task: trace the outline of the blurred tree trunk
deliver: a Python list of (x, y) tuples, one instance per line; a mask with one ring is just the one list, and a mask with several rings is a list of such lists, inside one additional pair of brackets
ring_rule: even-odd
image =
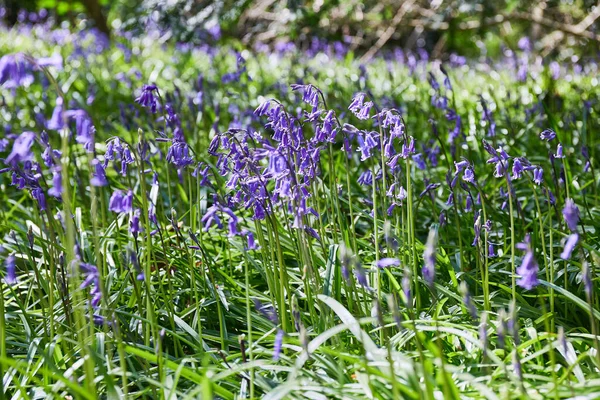
[(110, 30), (107, 23), (107, 20), (98, 1), (99, 0), (81, 0), (86, 9), (88, 14), (94, 21), (97, 27), (100, 31), (104, 33), (110, 38)]

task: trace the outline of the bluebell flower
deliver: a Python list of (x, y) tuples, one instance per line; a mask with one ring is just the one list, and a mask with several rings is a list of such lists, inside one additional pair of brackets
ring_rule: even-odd
[(284, 335), (284, 331), (280, 329), (277, 332), (274, 343), (273, 358), (274, 361), (277, 361), (279, 359), (283, 343)]
[(488, 246), (488, 258), (493, 258), (497, 256), (496, 254), (494, 245), (491, 243), (489, 243)]
[(553, 130), (549, 129), (546, 129), (540, 133), (540, 139), (547, 141), (551, 141), (555, 139), (556, 138), (556, 134)]
[(400, 265), (400, 260), (396, 258), (383, 258), (377, 261), (376, 261), (375, 265), (379, 268), (384, 268), (392, 266), (396, 266)]
[(513, 161), (512, 175), (512, 179), (519, 179), (522, 175), (522, 174), (525, 170), (522, 163), (520, 158), (515, 158)]
[(32, 66), (21, 53), (16, 53), (14, 54), (7, 54), (0, 58), (0, 85), (7, 89), (13, 89), (22, 86), (28, 86), (33, 83)]
[(565, 222), (570, 230), (573, 232), (577, 231), (577, 227), (579, 220), (580, 213), (578, 208), (575, 203), (572, 199), (568, 198), (565, 202), (565, 205), (562, 212)]
[(272, 305), (264, 305), (261, 301), (256, 298), (253, 299), (253, 300), (255, 308), (258, 311), (275, 325), (279, 325), (279, 321), (277, 313)]
[(554, 158), (559, 159), (565, 158), (564, 157), (563, 148), (562, 144), (559, 143), (557, 146), (557, 150), (555, 155), (554, 153)]
[(7, 257), (5, 261), (6, 271), (5, 282), (9, 285), (13, 285), (17, 283), (16, 268), (16, 260), (15, 256), (11, 254)]
[(90, 182), (92, 186), (100, 187), (108, 185), (108, 181), (107, 180), (105, 170), (101, 163), (97, 159), (93, 159), (91, 163), (92, 164), (93, 172)]
[(91, 286), (90, 294), (92, 297), (90, 304), (93, 309), (97, 308), (101, 300), (102, 296), (100, 289), (100, 278), (98, 270), (96, 266), (87, 263), (79, 262), (79, 267), (83, 275), (84, 279), (80, 285), (80, 290)]
[(462, 179), (466, 182), (473, 183), (475, 183), (475, 175), (473, 170), (469, 165), (464, 171)]
[(571, 233), (573, 234), (569, 235), (565, 243), (564, 248), (560, 256), (562, 258), (566, 260), (570, 259), (572, 253), (579, 239), (579, 234), (577, 233)]
[(360, 185), (364, 185), (369, 186), (373, 184), (373, 176), (371, 170), (367, 170), (360, 174), (360, 175), (357, 181)]
[(417, 153), (419, 154), (414, 154), (412, 157), (413, 160), (418, 169), (423, 170), (425, 170), (427, 167), (424, 161), (423, 157), (421, 153)]
[(31, 190), (31, 194), (33, 198), (37, 201), (39, 210), (44, 212), (47, 208), (46, 198), (44, 193), (42, 189), (40, 187), (36, 187)]
[(430, 230), (423, 255), (424, 263), (422, 270), (423, 277), (426, 282), (429, 286), (433, 285), (435, 277), (436, 246), (437, 240), (437, 232), (435, 228), (430, 229)]
[(540, 185), (543, 183), (543, 169), (540, 167), (538, 167), (534, 169), (533, 174), (533, 180), (535, 184)]
[(516, 272), (521, 278), (516, 283), (523, 288), (529, 290), (533, 288), (539, 284), (537, 275), (539, 268), (534, 256), (533, 250), (531, 246), (531, 240), (529, 234), (527, 234), (523, 243), (519, 243), (516, 247), (526, 252), (521, 264), (517, 269)]
[(129, 230), (132, 235), (137, 239), (139, 233), (143, 231), (143, 228), (141, 227), (140, 218), (140, 211), (141, 210), (137, 209), (131, 214), (130, 219)]
[(154, 92), (158, 92), (157, 86), (152, 84), (153, 85), (145, 85), (143, 86), (141, 95), (135, 99), (135, 102), (142, 106), (150, 109), (152, 113), (156, 113), (157, 109), (157, 102), (154, 96)]
[(20, 162), (30, 161), (33, 160), (33, 153), (31, 149), (35, 139), (35, 133), (29, 131), (25, 131), (14, 140), (12, 151), (5, 159), (5, 163), (9, 165), (15, 165)]

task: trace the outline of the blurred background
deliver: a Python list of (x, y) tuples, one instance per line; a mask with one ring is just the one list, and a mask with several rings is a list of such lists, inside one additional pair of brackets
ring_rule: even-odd
[(469, 57), (498, 57), (503, 51), (517, 49), (536, 52), (543, 56), (566, 59), (596, 58), (600, 42), (599, 23), (600, 3), (590, 0), (524, 1), (512, 0), (449, 0), (363, 1), (349, 0), (317, 1), (236, 0), (214, 1), (184, 0), (147, 0), (143, 1), (123, 0), (0, 0), (0, 15), (6, 25), (30, 23), (51, 23), (65, 27), (94, 27), (109, 36), (126, 33), (140, 35), (149, 30), (159, 30), (162, 40), (193, 44), (234, 41), (247, 46), (292, 47), (303, 50), (325, 45), (334, 47), (341, 52), (352, 52), (366, 62), (382, 49), (401, 48), (414, 51), (422, 49), (436, 58), (444, 58), (454, 53)]

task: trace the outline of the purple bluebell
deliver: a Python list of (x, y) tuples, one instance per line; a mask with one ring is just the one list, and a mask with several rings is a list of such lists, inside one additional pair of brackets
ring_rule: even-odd
[(480, 235), (482, 226), (481, 219), (481, 211), (478, 211), (476, 219), (474, 225), (474, 239), (471, 245), (471, 246), (476, 247), (479, 243)]
[(368, 102), (364, 102), (365, 95), (362, 93), (358, 93), (353, 99), (348, 109), (353, 112), (356, 117), (362, 120), (365, 120), (369, 119), (369, 112), (373, 106), (373, 102), (369, 101)]
[(11, 254), (7, 257), (5, 261), (6, 271), (5, 282), (9, 285), (13, 285), (17, 283), (16, 268), (16, 260), (15, 256)]
[(577, 226), (579, 221), (580, 215), (579, 210), (572, 198), (568, 198), (565, 202), (565, 205), (562, 212), (565, 222), (570, 230), (573, 232), (577, 231)]
[(65, 125), (65, 117), (63, 109), (63, 102), (62, 97), (57, 97), (55, 107), (51, 117), (48, 121), (46, 125), (47, 129), (54, 130), (61, 130)]
[(533, 170), (533, 180), (535, 184), (540, 185), (543, 183), (543, 169), (540, 167), (538, 167)]
[(383, 258), (377, 261), (376, 261), (375, 265), (380, 268), (386, 268), (392, 266), (396, 266), (400, 265), (400, 260), (396, 258)]
[(86, 111), (82, 110), (68, 110), (65, 114), (69, 119), (74, 119), (76, 127), (76, 142), (82, 144), (88, 153), (94, 152), (95, 143), (94, 140), (95, 132), (95, 128), (92, 123), (92, 121)]
[(133, 203), (133, 193), (130, 189), (125, 196), (121, 190), (115, 190), (111, 196), (109, 203), (109, 210), (118, 213), (127, 213), (131, 212)]
[(14, 140), (12, 151), (5, 159), (5, 163), (9, 165), (15, 165), (20, 162), (31, 161), (33, 158), (33, 153), (31, 149), (35, 139), (35, 133), (29, 131), (25, 131)]
[(90, 293), (92, 298), (90, 303), (93, 309), (97, 308), (101, 300), (102, 296), (100, 289), (100, 276), (97, 267), (91, 264), (79, 262), (79, 267), (82, 273), (84, 279), (80, 285), (80, 290), (91, 286)]
[(563, 145), (559, 143), (557, 146), (557, 150), (555, 155), (554, 153), (554, 158), (559, 159), (560, 159), (564, 158)]
[(32, 68), (31, 64), (27, 61), (22, 53), (17, 53), (13, 54), (9, 54), (5, 55), (0, 58), (0, 84), (6, 89), (13, 89), (22, 86), (28, 86), (34, 81), (33, 76), (31, 73)]
[(361, 185), (369, 186), (373, 184), (373, 176), (371, 170), (367, 170), (360, 174), (360, 175), (357, 180), (357, 182)]
[(172, 145), (169, 148), (167, 154), (166, 159), (173, 164), (178, 168), (183, 168), (188, 166), (194, 163), (194, 160), (190, 154), (189, 147), (185, 142), (179, 141), (173, 141)]
[(373, 290), (370, 286), (368, 281), (366, 272), (359, 261), (358, 263), (355, 259), (354, 263), (354, 267), (353, 271), (358, 283), (364, 288), (369, 291)]
[(496, 254), (494, 245), (491, 243), (489, 243), (488, 246), (488, 258), (493, 258), (497, 256)]
[(259, 299), (255, 298), (254, 297), (253, 302), (255, 307), (257, 311), (258, 311), (275, 325), (279, 325), (279, 319), (277, 313), (272, 305), (266, 304), (266, 305), (262, 303)]
[(279, 359), (283, 343), (284, 335), (284, 331), (280, 329), (277, 332), (274, 343), (273, 356), (273, 360), (276, 361)]
[(512, 179), (519, 179), (522, 175), (525, 170), (525, 169), (520, 158), (515, 158), (513, 161), (512, 175)]
[(247, 249), (250, 250), (256, 250), (259, 248), (255, 241), (255, 239), (253, 233), (250, 231), (243, 231), (247, 238)]
[(91, 163), (92, 164), (93, 172), (90, 182), (92, 186), (100, 187), (108, 185), (108, 179), (107, 181), (105, 170), (103, 166), (97, 159), (93, 159)]
[(577, 233), (571, 233), (573, 234), (569, 235), (565, 243), (564, 248), (560, 256), (562, 258), (566, 260), (570, 259), (572, 253), (579, 239), (579, 234)]
[(469, 165), (464, 171), (462, 179), (466, 182), (473, 183), (474, 185), (475, 181), (475, 175), (473, 170)]
[(547, 141), (551, 141), (555, 139), (556, 138), (556, 134), (553, 130), (549, 129), (544, 129), (540, 134), (540, 139)]
[(426, 282), (429, 286), (433, 285), (435, 277), (436, 246), (437, 240), (437, 232), (435, 228), (431, 228), (428, 237), (423, 255), (424, 263), (422, 270), (423, 277)]
[(143, 231), (143, 228), (141, 227), (140, 218), (140, 211), (141, 210), (137, 209), (131, 214), (130, 219), (129, 230), (133, 237), (137, 239), (139, 233)]
[(411, 155), (415, 153), (415, 148), (414, 139), (411, 135), (409, 138), (404, 141), (400, 154), (399, 154), (401, 158), (406, 159)]
[(303, 101), (308, 104), (312, 106), (315, 111), (318, 107), (319, 97), (319, 93), (318, 89), (314, 86), (309, 84), (310, 85), (291, 84), (292, 91), (303, 91)]
[(131, 248), (129, 247), (128, 246), (127, 251), (128, 256), (130, 262), (134, 268), (134, 270), (136, 274), (136, 280), (141, 281), (145, 280), (145, 275), (141, 268), (140, 267), (137, 253)]
[(35, 187), (31, 189), (31, 194), (33, 198), (37, 201), (39, 210), (44, 212), (47, 208), (47, 204), (45, 195), (43, 191), (40, 187)]
[(154, 92), (158, 93), (158, 89), (156, 85), (144, 85), (142, 89), (142, 93), (135, 100), (135, 102), (146, 108), (150, 108), (152, 113), (156, 113), (157, 109), (157, 101), (154, 96)]
[(531, 246), (531, 240), (529, 234), (527, 234), (523, 243), (519, 243), (516, 247), (526, 252), (521, 264), (517, 269), (516, 273), (522, 277), (516, 282), (519, 286), (525, 289), (530, 290), (539, 284), (537, 275), (539, 268), (534, 256), (533, 250)]

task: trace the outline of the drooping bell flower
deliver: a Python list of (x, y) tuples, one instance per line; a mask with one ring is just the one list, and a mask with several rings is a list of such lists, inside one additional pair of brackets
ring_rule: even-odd
[(575, 203), (572, 199), (568, 198), (565, 202), (565, 205), (562, 212), (565, 222), (570, 230), (575, 233), (579, 220), (580, 215), (579, 210)]
[(564, 248), (560, 256), (562, 258), (566, 260), (570, 258), (573, 251), (579, 239), (579, 234), (577, 233), (572, 233), (567, 239), (565, 243)]
[(517, 268), (516, 273), (522, 277), (517, 280), (517, 284), (524, 289), (530, 290), (539, 284), (537, 276), (539, 269), (537, 262), (535, 259), (531, 243), (530, 235), (527, 234), (523, 243), (519, 243), (516, 247), (521, 250), (525, 251), (525, 255), (520, 266)]

